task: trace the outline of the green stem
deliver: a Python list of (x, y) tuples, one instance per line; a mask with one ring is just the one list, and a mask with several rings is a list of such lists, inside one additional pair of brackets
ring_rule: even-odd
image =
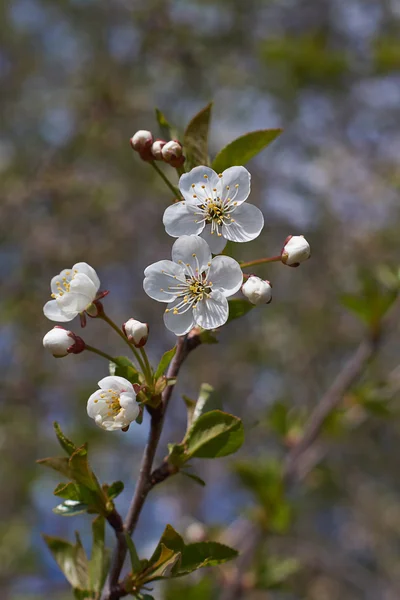
[(151, 385), (153, 381), (152, 371), (151, 366), (149, 362), (147, 354), (144, 348), (140, 347), (139, 349), (146, 367), (147, 375), (145, 372), (145, 376), (147, 381), (149, 385)]
[(281, 255), (276, 256), (268, 258), (263, 258), (252, 261), (240, 263), (241, 269), (246, 268), (257, 265), (265, 263), (280, 262), (281, 262)]
[(181, 198), (181, 195), (178, 189), (170, 182), (168, 178), (164, 173), (153, 160), (150, 163), (163, 180), (172, 192), (176, 198)]
[(146, 368), (139, 354), (135, 348), (128, 340), (125, 336), (121, 329), (103, 312), (99, 317), (109, 324), (123, 340), (126, 343), (133, 353), (143, 373), (145, 374)]
[(100, 356), (112, 362), (115, 362), (115, 359), (111, 356), (104, 352), (98, 349), (87, 344), (85, 344), (85, 350), (87, 350)]

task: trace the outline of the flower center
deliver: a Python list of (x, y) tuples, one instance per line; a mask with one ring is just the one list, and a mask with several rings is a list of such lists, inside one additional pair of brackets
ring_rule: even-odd
[(56, 281), (57, 293), (52, 293), (51, 296), (54, 299), (58, 297), (62, 297), (66, 292), (70, 292), (70, 284), (73, 279), (78, 272), (76, 268), (73, 272), (69, 271), (66, 271), (64, 276), (60, 280)]
[[(197, 268), (193, 269), (189, 262), (185, 265), (181, 260), (177, 263), (185, 266), (185, 273), (182, 277), (170, 274), (163, 270), (162, 273), (167, 275), (176, 281), (175, 285), (168, 286), (168, 290), (160, 289), (182, 300), (171, 309), (167, 308), (164, 312), (168, 313), (172, 311), (173, 315), (183, 314), (189, 310), (195, 308), (200, 301), (206, 300), (211, 296), (213, 283), (208, 280), (208, 270), (200, 272), (199, 262), (195, 254), (192, 254), (196, 261)], [(212, 263), (208, 263), (209, 268)]]
[(233, 194), (231, 194), (229, 185), (224, 186), (222, 175), (219, 175), (221, 188), (219, 193), (217, 188), (212, 188), (207, 175), (204, 175), (205, 180), (205, 184), (192, 184), (193, 196), (197, 201), (200, 212), (195, 212), (195, 215), (201, 217), (194, 222), (204, 222), (211, 225), (211, 234), (223, 235), (218, 229), (223, 226), (228, 226), (236, 221), (231, 216), (238, 204), (235, 200), (239, 188), (239, 184), (235, 184)]
[[(107, 416), (111, 417), (116, 418), (121, 410), (120, 399), (120, 395), (115, 390), (110, 389), (107, 391), (105, 391), (100, 394), (100, 399), (104, 399), (108, 409)], [(99, 401), (95, 398), (94, 402), (96, 403)]]

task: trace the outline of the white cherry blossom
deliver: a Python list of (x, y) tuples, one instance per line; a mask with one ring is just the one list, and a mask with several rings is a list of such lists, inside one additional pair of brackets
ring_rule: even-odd
[(246, 242), (255, 239), (260, 233), (264, 224), (264, 219), (262, 213), (256, 206), (245, 203), (250, 193), (250, 186), (251, 174), (242, 166), (232, 166), (219, 175), (209, 167), (199, 166), (194, 168), (188, 173), (182, 175), (179, 182), (179, 187), (184, 199), (168, 207), (164, 213), (163, 222), (167, 233), (173, 237), (178, 237), (184, 235), (199, 235), (206, 240), (214, 254), (220, 253), (226, 245), (227, 240), (238, 242)]
[(264, 280), (252, 274), (242, 286), (242, 292), (247, 299), (254, 305), (267, 304), (271, 302), (272, 298), (272, 286), (268, 280)]
[(281, 259), (283, 263), (287, 265), (292, 267), (296, 267), (300, 265), (300, 263), (305, 261), (310, 258), (311, 253), (310, 246), (305, 237), (301, 235), (299, 236), (290, 236), (286, 239), (285, 244), (282, 250), (281, 255)]
[(117, 376), (107, 376), (97, 383), (100, 389), (93, 393), (90, 397), (87, 404), (87, 412), (89, 417), (93, 418), (98, 426), (108, 431), (113, 431), (126, 428), (139, 415), (140, 409), (136, 399), (136, 394), (132, 385), (127, 379)]
[(145, 291), (151, 298), (169, 304), (163, 316), (166, 327), (177, 335), (183, 335), (188, 332), (196, 325), (206, 329), (212, 329), (223, 325), (228, 319), (229, 308), (227, 298), (239, 290), (242, 284), (243, 276), (240, 266), (235, 260), (227, 256), (218, 256), (212, 259), (211, 251), (206, 241), (199, 237), (187, 235), (176, 240), (172, 249), (172, 260), (162, 260), (155, 263), (146, 268), (143, 286)]
[(85, 262), (75, 263), (71, 269), (65, 269), (58, 275), (52, 278), (51, 283), (51, 296), (53, 299), (47, 302), (43, 309), (44, 315), (49, 319), (53, 321), (64, 322), (70, 321), (87, 308), (96, 298), (100, 285), (100, 281), (94, 269)]

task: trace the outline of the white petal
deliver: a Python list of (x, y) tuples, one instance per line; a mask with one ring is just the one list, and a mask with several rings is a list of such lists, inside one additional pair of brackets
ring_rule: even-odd
[(262, 213), (256, 206), (249, 204), (241, 204), (232, 214), (234, 222), (229, 225), (223, 225), (222, 230), (224, 237), (231, 241), (240, 242), (246, 242), (255, 239), (260, 233), (264, 225), (264, 218)]
[[(201, 185), (204, 185), (211, 190), (217, 187), (219, 181), (219, 177), (211, 168), (204, 166), (199, 166), (194, 168), (188, 173), (182, 175), (179, 181), (179, 189), (186, 200), (192, 200), (193, 198), (194, 189), (197, 191)], [(191, 187), (195, 183), (195, 188)]]
[[(242, 166), (234, 166), (227, 169), (223, 172), (219, 182), (219, 194), (222, 199), (227, 199), (228, 197), (232, 199), (240, 205), (247, 199), (250, 193), (251, 183), (251, 176), (248, 170)], [(229, 189), (226, 189), (228, 185)]]
[(195, 324), (193, 316), (193, 311), (191, 308), (182, 314), (173, 314), (173, 309), (175, 305), (181, 302), (182, 298), (178, 298), (178, 299), (168, 305), (169, 312), (164, 312), (164, 323), (167, 328), (168, 329), (177, 335), (183, 335), (189, 332), (193, 328)]
[(66, 322), (70, 321), (76, 317), (78, 312), (71, 311), (73, 312), (62, 311), (56, 300), (50, 300), (44, 305), (43, 310), (45, 316), (50, 320), (60, 322)]
[(98, 382), (99, 387), (104, 390), (110, 389), (119, 393), (129, 391), (129, 393), (136, 395), (133, 388), (132, 384), (126, 379), (122, 377), (118, 376), (107, 376)]
[(200, 235), (200, 237), (206, 241), (209, 246), (212, 253), (215, 254), (219, 254), (225, 247), (227, 240), (223, 236), (219, 236), (215, 233), (211, 235), (211, 225), (206, 225), (206, 226)]
[(173, 237), (178, 237), (184, 235), (197, 235), (204, 229), (204, 222), (200, 223), (196, 223), (202, 217), (195, 214), (196, 210), (196, 207), (191, 207), (187, 202), (183, 201), (169, 206), (165, 211), (163, 217), (163, 223), (168, 234)]
[(176, 285), (180, 283), (178, 280), (174, 280), (173, 276), (177, 277), (181, 280), (185, 280), (185, 273), (184, 268), (174, 262), (167, 260), (163, 260), (152, 264), (146, 268), (144, 272), (145, 276), (143, 287), (146, 293), (152, 298), (161, 302), (170, 302), (175, 298), (174, 294), (168, 293), (168, 288)]
[(211, 297), (198, 303), (197, 307), (193, 309), (193, 313), (196, 323), (204, 329), (212, 329), (223, 325), (228, 320), (229, 309), (228, 302), (224, 295), (218, 291), (212, 292)]
[(172, 248), (172, 258), (175, 263), (180, 263), (185, 265), (189, 264), (195, 273), (199, 268), (201, 273), (208, 268), (208, 264), (211, 260), (211, 252), (209, 246), (202, 238), (195, 236), (182, 236), (176, 240)]
[(96, 415), (101, 415), (103, 412), (105, 417), (108, 411), (108, 407), (105, 401), (100, 396), (102, 392), (101, 390), (98, 390), (92, 394), (89, 398), (87, 404), (87, 412), (88, 416), (94, 419), (96, 418)]
[(65, 269), (62, 271), (57, 275), (51, 279), (51, 292), (55, 294), (59, 294), (59, 286), (62, 286), (64, 277), (69, 282), (72, 278), (72, 273), (73, 275), (72, 269)]
[(100, 281), (98, 276), (96, 272), (91, 266), (84, 262), (80, 262), (73, 265), (72, 270), (77, 270), (79, 274), (80, 273), (84, 273), (93, 283), (97, 292), (100, 286)]
[(227, 256), (217, 256), (212, 260), (210, 269), (208, 279), (213, 285), (212, 287), (213, 291), (219, 291), (226, 297), (230, 296), (239, 290), (243, 282), (243, 274), (238, 262), (232, 258)]
[(128, 423), (134, 421), (137, 417), (140, 411), (139, 406), (135, 399), (132, 395), (127, 393), (123, 393), (120, 397), (120, 406), (124, 409), (125, 413), (125, 418)]

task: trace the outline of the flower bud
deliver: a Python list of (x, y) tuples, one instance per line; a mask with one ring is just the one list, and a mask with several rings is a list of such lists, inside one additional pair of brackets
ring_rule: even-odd
[(83, 340), (72, 332), (65, 329), (59, 326), (56, 326), (46, 334), (43, 339), (43, 346), (51, 352), (55, 358), (59, 358), (63, 357), (70, 353), (76, 354), (82, 352), (85, 348), (85, 344)]
[(154, 158), (154, 159), (162, 161), (163, 159), (162, 153), (162, 149), (166, 144), (166, 142), (162, 140), (156, 140), (152, 145), (151, 149), (151, 153)]
[(138, 130), (133, 136), (130, 140), (131, 145), (134, 150), (140, 153), (150, 148), (153, 142), (153, 137), (151, 132), (146, 130)]
[(272, 298), (272, 287), (269, 281), (262, 279), (252, 274), (248, 279), (242, 286), (242, 292), (247, 299), (254, 305), (267, 304), (271, 302)]
[(302, 261), (303, 262), (309, 258), (311, 253), (309, 244), (303, 235), (298, 236), (290, 236), (285, 240), (285, 244), (282, 250), (281, 255), (281, 259), (283, 263), (289, 266), (294, 267), (298, 267)]
[(162, 156), (165, 161), (170, 164), (174, 167), (179, 167), (184, 163), (185, 159), (183, 155), (182, 145), (177, 140), (173, 140), (166, 143), (162, 148)]
[(145, 345), (147, 341), (149, 333), (149, 328), (147, 323), (143, 323), (132, 318), (131, 317), (122, 327), (125, 335), (130, 342), (137, 348), (141, 347)]

